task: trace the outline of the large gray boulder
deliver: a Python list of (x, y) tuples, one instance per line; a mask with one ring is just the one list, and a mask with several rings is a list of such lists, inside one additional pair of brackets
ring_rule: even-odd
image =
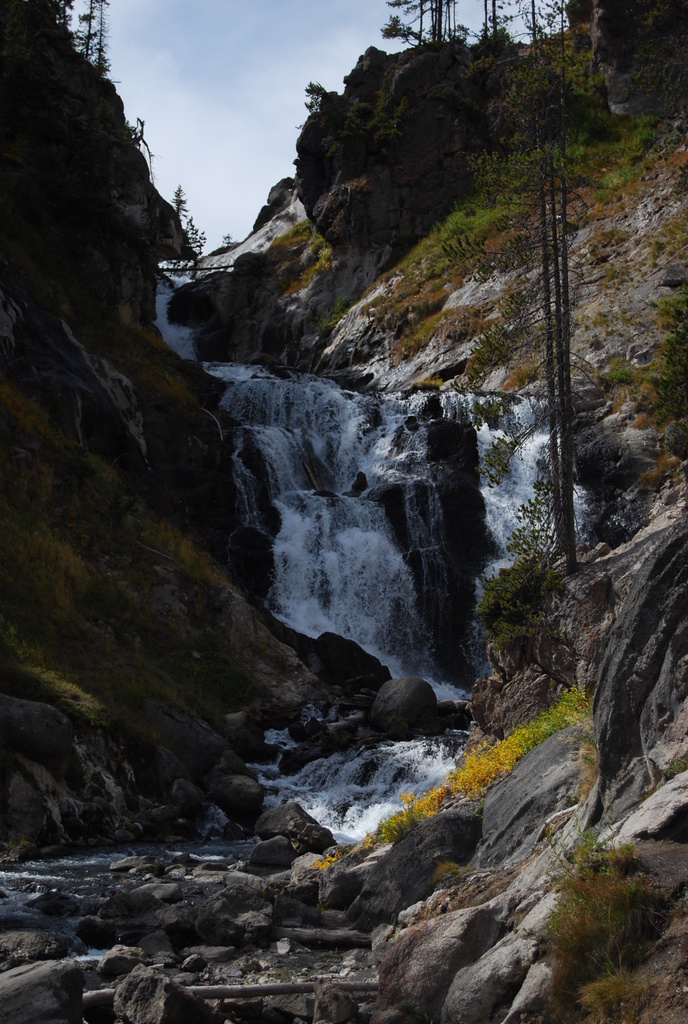
[(508, 776), (496, 783), (487, 794), (483, 805), (482, 838), (473, 862), (476, 867), (508, 866), (529, 857), (543, 825), (550, 815), (575, 802), (579, 783), (579, 746), (582, 735), (581, 728), (573, 727), (554, 734), (526, 755)]
[(330, 830), (321, 825), (295, 801), (290, 801), (265, 811), (256, 821), (255, 830), (258, 836), (265, 841), (279, 835), (289, 839), (298, 853), (312, 852), (321, 853), (336, 843)]
[(2, 1020), (10, 1024), (82, 1024), (81, 1004), (83, 985), (83, 974), (74, 962), (48, 962), (19, 966), (0, 975), (0, 1003)]
[(407, 929), (383, 957), (379, 973), (380, 989), (375, 1012), (371, 1024), (403, 1024), (412, 1019), (439, 1020), (446, 996), (458, 971), (479, 958), (497, 942), (503, 932), (515, 900), (500, 896), (481, 905), (436, 916)]
[(376, 729), (392, 735), (400, 735), (412, 728), (433, 732), (441, 731), (436, 715), (437, 707), (437, 698), (430, 684), (419, 677), (401, 677), (392, 679), (384, 683), (378, 692), (370, 712), (370, 723)]
[(202, 999), (185, 990), (155, 968), (139, 965), (116, 987), (114, 998), (114, 1010), (119, 1018), (131, 1024), (222, 1024), (224, 1017), (219, 1015)]
[(72, 755), (74, 734), (72, 725), (68, 718), (55, 708), (44, 703), (20, 699), (0, 694), (0, 748), (7, 747), (44, 766), (57, 778), (62, 778), (66, 772)]
[(688, 756), (688, 537), (688, 524), (682, 522), (638, 547), (637, 561), (631, 572), (632, 585), (615, 622), (607, 634), (606, 653), (601, 665), (594, 703), (595, 734), (600, 774), (600, 795), (605, 809), (612, 806), (616, 818), (637, 803), (647, 789), (660, 780), (662, 771), (673, 759)]
[(473, 856), (481, 834), (481, 822), (474, 812), (462, 810), (451, 810), (420, 822), (383, 856), (367, 875), (360, 895), (349, 908), (346, 916), (360, 928), (372, 928), (383, 922), (392, 922), (401, 910), (428, 897), (431, 891), (433, 873), (440, 861), (450, 861), (465, 865)]
[(505, 1001), (510, 1002), (509, 996), (515, 987), (522, 984), (537, 954), (538, 944), (534, 938), (523, 938), (509, 934), (488, 951), (476, 962), (463, 967), (455, 974), (444, 1003), (440, 1020), (442, 1024), (481, 1024), (490, 1019), (496, 1008)]
[(228, 774), (219, 768), (215, 768), (206, 777), (205, 783), (210, 797), (230, 818), (241, 818), (257, 815), (262, 807), (264, 796), (264, 790), (261, 784), (255, 779), (243, 774)]
[(190, 718), (172, 706), (149, 701), (144, 709), (146, 717), (160, 741), (183, 765), (194, 783), (199, 784), (204, 777), (229, 749), (228, 742), (205, 722), (196, 718)]
[(202, 941), (211, 945), (237, 946), (250, 943), (261, 945), (267, 941), (272, 921), (273, 908), (271, 890), (261, 878), (240, 872), (229, 872), (225, 888), (199, 905), (195, 924), (196, 930)]

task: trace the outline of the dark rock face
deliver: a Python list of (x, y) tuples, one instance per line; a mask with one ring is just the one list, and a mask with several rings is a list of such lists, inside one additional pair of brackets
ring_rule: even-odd
[(618, 430), (607, 424), (585, 428), (577, 437), (576, 460), (577, 477), (580, 483), (590, 489), (590, 527), (596, 539), (615, 547), (627, 541), (646, 523), (653, 496), (651, 492), (639, 484), (642, 474), (653, 470), (659, 449), (657, 436), (653, 430)]
[(457, 810), (446, 812), (439, 816), (422, 821), (396, 844), (372, 869), (367, 876), (360, 894), (348, 910), (347, 916), (360, 927), (371, 928), (380, 923), (393, 921), (399, 911), (428, 896), (431, 876), (438, 862), (443, 859), (465, 864), (471, 859), (480, 837), (481, 823), (473, 812)]
[(570, 728), (555, 734), (524, 757), (510, 774), (490, 789), (484, 801), (482, 830), (483, 835), (473, 863), (478, 867), (506, 866), (527, 858), (534, 846), (543, 823), (553, 813), (564, 808), (570, 793), (576, 789), (576, 781), (579, 775), (578, 752), (579, 730)]
[[(0, 71), (0, 138), (6, 153), (21, 139), (27, 156), (18, 162), (12, 191), (22, 210), (45, 237), (64, 237), (70, 257), (75, 260), (81, 281), (95, 298), (116, 309), (122, 321), (137, 325), (150, 324), (155, 318), (155, 276), (158, 260), (180, 254), (181, 228), (178, 216), (152, 185), (145, 157), (131, 140), (122, 103), (113, 85), (74, 50), (67, 32), (55, 26), (54, 11), (34, 15), (45, 23), (23, 28), (28, 42), (24, 48), (12, 45), (9, 31), (3, 40), (3, 59)], [(14, 32), (22, 32), (22, 14), (14, 11)]]
[(685, 723), (688, 712), (688, 527), (682, 523), (662, 536), (653, 550), (645, 551), (635, 568), (631, 589), (615, 622), (609, 631), (594, 704), (595, 731), (600, 773), (600, 791), (605, 807), (613, 806), (615, 814), (619, 814), (660, 778), (661, 772), (674, 757), (685, 757), (688, 750)]
[[(615, 113), (625, 113), (634, 116), (663, 110), (667, 89), (676, 89), (679, 95), (684, 95), (686, 85), (685, 38), (688, 27), (684, 5), (677, 1), (668, 3), (663, 11), (654, 10), (654, 17), (650, 20), (646, 5), (640, 4), (629, 5), (623, 0), (593, 0), (591, 26), (595, 66), (605, 75), (610, 110)], [(638, 77), (640, 73), (650, 67), (646, 79)]]
[(67, 770), (73, 749), (73, 728), (70, 721), (58, 710), (46, 704), (14, 698), (0, 694), (0, 747), (7, 747), (48, 768), (56, 778), (63, 778)]
[(4, 1020), (13, 1024), (82, 1024), (81, 1002), (84, 975), (74, 962), (51, 962), (21, 966), (8, 971), (0, 976), (0, 1003)]
[(435, 52), (418, 52), (411, 50), (389, 56), (371, 46), (345, 80), (344, 95), (327, 94), (308, 119), (297, 143), (297, 190), (309, 216), (330, 244), (381, 250), (399, 240), (422, 237), (472, 182), (466, 157), (488, 138), (478, 85), (465, 76), (471, 54), (458, 43)]

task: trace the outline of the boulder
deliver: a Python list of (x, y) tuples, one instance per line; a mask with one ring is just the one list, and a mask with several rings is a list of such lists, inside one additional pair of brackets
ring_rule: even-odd
[(146, 955), (142, 948), (117, 944), (102, 957), (97, 966), (97, 970), (101, 975), (116, 977), (128, 974), (137, 966), (145, 963)]
[(463, 967), (455, 974), (444, 1003), (440, 1020), (442, 1024), (479, 1024), (491, 1018), (495, 1011), (505, 1000), (514, 987), (522, 983), (537, 954), (538, 944), (534, 939), (522, 938), (509, 934), (488, 951), (476, 962)]
[(82, 1024), (82, 1014), (81, 1005), (83, 985), (83, 974), (77, 965), (72, 961), (62, 962), (49, 961), (17, 967), (0, 974), (0, 1003), (3, 1019), (9, 1024)]
[(279, 836), (288, 837), (297, 852), (309, 852), (322, 853), (336, 843), (330, 831), (322, 826), (293, 800), (266, 811), (256, 821), (255, 830), (259, 837), (264, 840)]
[(232, 774), (227, 774), (219, 768), (214, 768), (205, 779), (209, 797), (229, 816), (240, 818), (254, 816), (260, 811), (264, 797), (264, 789), (258, 781), (246, 775)]
[(370, 722), (374, 728), (393, 736), (402, 735), (411, 728), (435, 733), (443, 731), (437, 719), (437, 698), (430, 684), (419, 677), (399, 677), (385, 682), (378, 692), (370, 712)]
[(670, 840), (681, 843), (688, 843), (688, 771), (684, 771), (676, 776), (649, 796), (626, 820), (621, 827), (617, 838), (619, 842), (631, 842), (648, 839), (659, 840)]
[(139, 965), (115, 988), (114, 1009), (117, 1016), (131, 1024), (222, 1024), (224, 1017), (217, 1014), (207, 1002), (187, 991), (156, 969)]
[(224, 731), (234, 752), (245, 761), (262, 763), (274, 760), (278, 752), (276, 745), (266, 743), (264, 731), (252, 720), (248, 713), (240, 711), (226, 714), (224, 718)]
[(505, 867), (523, 860), (530, 855), (544, 823), (551, 814), (576, 802), (576, 795), (579, 785), (579, 746), (582, 734), (580, 727), (572, 727), (554, 734), (523, 757), (511, 773), (491, 787), (483, 801), (482, 838), (473, 861), (474, 866), (482, 868), (496, 866)]
[(538, 961), (531, 966), (519, 991), (512, 1003), (509, 1012), (501, 1024), (521, 1024), (525, 1015), (537, 1013), (544, 1009), (550, 993), (553, 975), (551, 966), (544, 961)]
[(189, 780), (189, 774), (183, 762), (170, 751), (163, 746), (156, 747), (154, 763), (157, 780), (161, 790), (165, 792), (171, 787), (176, 780)]
[(318, 902), (319, 880), (319, 871), (312, 868), (313, 864), (319, 860), (319, 854), (307, 853), (296, 858), (291, 866), (290, 881), (286, 891), (290, 897), (314, 906)]
[(379, 971), (380, 991), (371, 1024), (402, 1024), (415, 1018), (439, 1021), (442, 1008), (457, 971), (476, 960), (496, 943), (503, 932), (514, 901), (500, 896), (481, 905), (436, 916), (407, 929), (383, 956)]
[(358, 1005), (353, 997), (340, 989), (334, 982), (327, 979), (316, 979), (315, 984), (315, 1002), (313, 1016), (313, 1024), (342, 1024), (358, 1017)]
[(258, 877), (239, 872), (231, 872), (228, 876), (226, 887), (218, 893), (201, 903), (197, 912), (195, 924), (197, 932), (202, 941), (211, 945), (239, 945), (253, 943), (260, 945), (266, 943), (272, 922), (272, 895), (268, 886)]
[(371, 928), (383, 922), (392, 922), (399, 911), (428, 896), (431, 889), (431, 878), (438, 863), (444, 859), (465, 865), (474, 854), (481, 832), (481, 822), (474, 812), (462, 810), (451, 810), (422, 821), (393, 846), (389, 852), (378, 861), (366, 877), (361, 893), (348, 910), (347, 917), (361, 928)]
[(191, 818), (197, 814), (204, 800), (204, 791), (186, 778), (177, 778), (170, 787), (169, 798), (177, 813), (184, 817)]
[(200, 719), (191, 718), (174, 707), (151, 701), (147, 701), (145, 708), (146, 718), (164, 745), (184, 766), (192, 781), (198, 784), (229, 748), (228, 741)]
[(283, 836), (276, 836), (260, 842), (251, 849), (249, 856), (249, 862), (256, 865), (290, 867), (298, 855), (287, 838)]
[(66, 940), (42, 931), (28, 929), (26, 930), (9, 930), (0, 932), (0, 959), (9, 967), (14, 967), (28, 962), (54, 959), (65, 955), (68, 947)]
[(74, 735), (72, 725), (68, 718), (55, 708), (43, 703), (15, 698), (0, 693), (0, 747), (7, 747), (44, 766), (57, 778), (64, 778), (72, 755)]

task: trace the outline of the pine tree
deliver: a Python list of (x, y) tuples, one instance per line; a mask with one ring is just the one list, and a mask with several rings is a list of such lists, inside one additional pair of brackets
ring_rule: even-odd
[[(531, 30), (528, 54), (510, 71), (507, 109), (501, 113), (507, 122), (502, 144), (504, 153), (484, 156), (475, 162), (474, 170), (486, 205), (496, 200), (512, 209), (502, 226), (507, 241), (496, 251), (485, 252), (483, 245), (462, 237), (448, 244), (447, 250), (458, 262), (477, 261), (485, 275), (494, 270), (518, 273), (518, 282), (504, 305), (502, 320), (477, 339), (467, 384), (477, 389), (495, 366), (503, 365), (519, 347), (538, 346), (545, 415), (549, 436), (549, 468), (554, 522), (559, 547), (565, 554), (569, 573), (576, 569), (573, 493), (573, 413), (570, 347), (573, 305), (568, 254), (574, 234), (566, 148), (567, 108), (567, 62), (564, 27), (564, 3), (559, 0), (547, 0), (539, 10), (533, 0), (523, 14)], [(496, 481), (526, 438), (516, 433), (498, 442), (488, 461), (488, 470)]]
[(402, 21), (402, 17), (398, 14), (391, 15), (388, 21), (381, 30), (384, 38), (397, 38), (409, 43), (421, 44), (426, 43), (439, 43), (456, 38), (465, 39), (467, 32), (464, 26), (458, 24), (456, 17), (457, 0), (387, 0), (387, 5), (391, 8), (402, 12), (403, 17), (410, 20)]
[(206, 242), (206, 234), (197, 228), (189, 212), (187, 200), (183, 189), (180, 183), (173, 194), (172, 204), (182, 223), (183, 235), (181, 258), (178, 262), (179, 266), (191, 267), (197, 264), (202, 255)]

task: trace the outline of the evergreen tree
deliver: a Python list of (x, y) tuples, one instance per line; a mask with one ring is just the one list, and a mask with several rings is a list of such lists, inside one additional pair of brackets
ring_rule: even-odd
[(387, 5), (394, 10), (401, 11), (404, 18), (409, 20), (402, 21), (402, 17), (398, 14), (392, 15), (382, 29), (383, 38), (398, 38), (407, 43), (421, 44), (426, 43), (439, 43), (456, 38), (465, 39), (467, 34), (465, 27), (457, 23), (456, 14), (457, 0), (387, 0)]
[(206, 243), (206, 234), (197, 228), (189, 212), (187, 200), (182, 186), (178, 185), (173, 195), (172, 204), (182, 223), (183, 235), (181, 258), (178, 262), (179, 266), (191, 267), (196, 265), (201, 257)]
[[(569, 251), (574, 233), (566, 149), (567, 107), (567, 59), (564, 28), (564, 3), (559, 0), (547, 0), (538, 8), (535, 0), (522, 13), (530, 32), (530, 49), (510, 73), (502, 153), (484, 156), (475, 162), (474, 170), (485, 204), (497, 202), (512, 209), (503, 226), (507, 240), (499, 250), (486, 252), (482, 245), (464, 237), (448, 244), (448, 250), (458, 262), (478, 261), (483, 273), (499, 270), (518, 274), (518, 280), (504, 307), (502, 319), (478, 338), (468, 377), (469, 387), (478, 388), (495, 366), (503, 365), (521, 347), (532, 350), (534, 343), (539, 353), (537, 372), (541, 378), (546, 422), (549, 434), (549, 471), (554, 523), (559, 547), (565, 554), (569, 573), (576, 569), (573, 493), (573, 414), (570, 346), (573, 304), (569, 268)], [(500, 441), (492, 451), (488, 464), (494, 479), (499, 478), (526, 437), (515, 434)]]
[(102, 75), (106, 74), (109, 69), (109, 62), (107, 56), (107, 38), (108, 32), (105, 8), (109, 6), (109, 0), (89, 0), (86, 9), (79, 17), (80, 28), (75, 34), (75, 40), (77, 47), (87, 60), (91, 62)]

